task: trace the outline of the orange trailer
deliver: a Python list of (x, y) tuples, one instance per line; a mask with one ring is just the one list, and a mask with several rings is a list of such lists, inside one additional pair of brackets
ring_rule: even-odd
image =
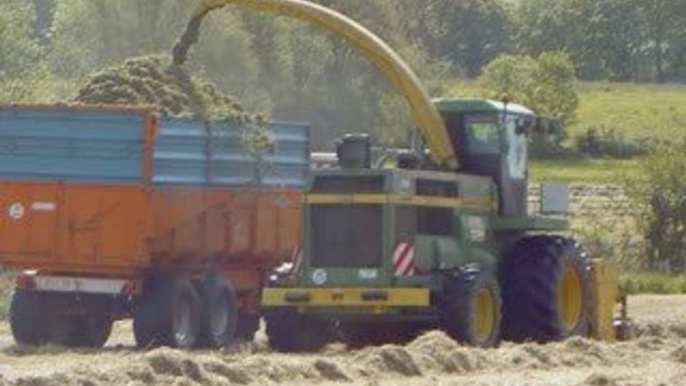
[(10, 300), (10, 321), (15, 341), (28, 344), (55, 343), (78, 346), (99, 346), (106, 342), (114, 319), (133, 317), (135, 340), (140, 346), (167, 345), (177, 347), (222, 346), (237, 338), (250, 339), (258, 327), (260, 290), (268, 272), (298, 249), (301, 233), (301, 202), (309, 165), (309, 129), (303, 124), (270, 123), (275, 142), (274, 151), (261, 158), (243, 153), (244, 132), (233, 124), (189, 119), (160, 119), (148, 109), (98, 106), (0, 106), (0, 206), (6, 210), (0, 217), (0, 254), (3, 264), (22, 270)]

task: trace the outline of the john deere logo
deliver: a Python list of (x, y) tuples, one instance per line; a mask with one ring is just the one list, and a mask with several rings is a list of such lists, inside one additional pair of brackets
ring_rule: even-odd
[(315, 284), (320, 285), (324, 284), (327, 280), (327, 274), (325, 270), (321, 269), (317, 269), (313, 271), (312, 276), (312, 280)]

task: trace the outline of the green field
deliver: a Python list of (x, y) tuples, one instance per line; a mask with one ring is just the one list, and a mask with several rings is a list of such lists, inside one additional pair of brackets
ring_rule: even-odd
[(557, 160), (533, 161), (531, 165), (531, 180), (535, 182), (578, 182), (604, 184), (617, 183), (621, 181), (627, 174), (632, 172), (640, 159), (628, 160), (602, 159), (585, 159), (583, 160)]
[(681, 294), (686, 293), (686, 275), (663, 274), (652, 272), (628, 272), (621, 275), (620, 282), (623, 289), (627, 294), (643, 294), (647, 293), (654, 294)]
[(569, 126), (569, 133), (571, 137), (581, 134), (590, 126), (601, 125), (614, 128), (628, 137), (658, 137), (667, 138), (675, 133), (682, 137), (686, 134), (686, 85), (625, 84), (609, 83), (582, 83), (579, 85), (580, 103), (576, 121)]

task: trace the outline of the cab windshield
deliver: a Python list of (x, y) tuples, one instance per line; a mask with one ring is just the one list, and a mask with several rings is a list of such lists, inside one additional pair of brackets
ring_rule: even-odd
[(473, 154), (498, 154), (500, 148), (499, 143), (498, 120), (496, 114), (480, 114), (476, 115), (465, 115), (464, 120), (464, 130), (467, 150)]

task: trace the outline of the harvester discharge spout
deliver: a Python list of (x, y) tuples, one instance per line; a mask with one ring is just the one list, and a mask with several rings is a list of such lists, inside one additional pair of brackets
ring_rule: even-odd
[(300, 0), (205, 0), (196, 8), (185, 32), (174, 47), (174, 63), (180, 65), (185, 62), (190, 46), (197, 40), (199, 28), (202, 20), (211, 10), (230, 5), (235, 5), (263, 12), (286, 16), (316, 25), (344, 39), (368, 58), (394, 85), (398, 91), (402, 94), (409, 104), (414, 124), (421, 132), (430, 150), (432, 159), (435, 163), (454, 170), (458, 167), (456, 154), (442, 118), (416, 74), (400, 57), (397, 53), (377, 36), (355, 21), (340, 13), (316, 4)]

